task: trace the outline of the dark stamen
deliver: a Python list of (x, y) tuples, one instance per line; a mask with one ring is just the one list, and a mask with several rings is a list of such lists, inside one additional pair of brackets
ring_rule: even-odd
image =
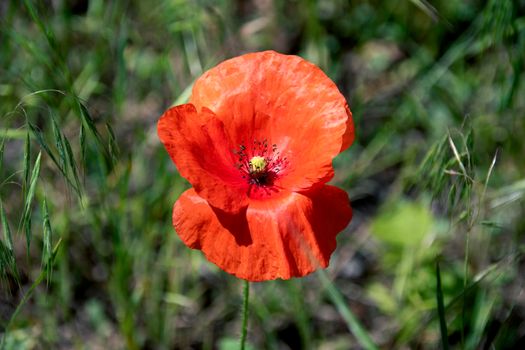
[(269, 144), (267, 139), (263, 139), (262, 141), (256, 139), (252, 141), (252, 145), (248, 151), (243, 141), (239, 146), (239, 150), (232, 151), (238, 158), (239, 163), (236, 164), (236, 168), (241, 172), (242, 178), (247, 180), (250, 185), (254, 185), (259, 187), (270, 188), (277, 177), (287, 165), (287, 161), (286, 158), (281, 158), (277, 149), (277, 144), (271, 144), (271, 150), (268, 146)]

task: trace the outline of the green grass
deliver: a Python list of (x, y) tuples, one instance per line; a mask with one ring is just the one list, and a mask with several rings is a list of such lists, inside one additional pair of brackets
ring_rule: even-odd
[(319, 65), (339, 86), (353, 110), (357, 138), (351, 149), (335, 159), (335, 183), (349, 192), (354, 212), (353, 222), (338, 238), (338, 247), (327, 270), (302, 279), (251, 284), (247, 348), (349, 349), (353, 348), (420, 349), (510, 349), (523, 347), (523, 276), (525, 217), (525, 117), (525, 3), (511, 0), (468, 1), (377, 1), (318, 0), (243, 2), (229, 0), (73, 1), (8, 0), (0, 3), (0, 215), (0, 329), (3, 349), (82, 348), (238, 349), (243, 304), (241, 282), (207, 262), (200, 252), (185, 248), (171, 228), (172, 203), (190, 185), (180, 177), (156, 136), (156, 122), (166, 107), (186, 101), (196, 78), (218, 62), (245, 52), (270, 49), (303, 56)]

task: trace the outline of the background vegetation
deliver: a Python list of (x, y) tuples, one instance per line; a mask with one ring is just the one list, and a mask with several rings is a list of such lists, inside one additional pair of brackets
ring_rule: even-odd
[[(351, 149), (337, 158), (335, 183), (349, 191), (355, 218), (338, 239), (338, 247), (327, 270), (301, 279), (252, 284), (248, 340), (253, 349), (336, 349), (373, 348), (366, 334), (381, 349), (525, 349), (525, 297), (523, 290), (525, 271), (525, 92), (523, 68), (525, 61), (525, 0), (452, 1), (241, 0), (154, 0), (150, 1), (56, 0), (0, 1), (0, 188), (2, 237), (0, 241), (0, 329), (5, 349), (235, 349), (240, 331), (241, 282), (207, 262), (200, 252), (185, 248), (171, 228), (171, 208), (178, 195), (189, 185), (177, 172), (156, 136), (156, 120), (167, 107), (186, 100), (195, 79), (219, 61), (245, 52), (270, 49), (301, 56), (318, 64), (338, 85), (354, 111), (357, 138)], [(367, 331), (359, 332), (354, 315)]]

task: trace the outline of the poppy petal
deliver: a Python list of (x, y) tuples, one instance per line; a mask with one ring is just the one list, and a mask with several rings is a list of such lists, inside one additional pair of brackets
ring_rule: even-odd
[(285, 55), (270, 51), (243, 55), (226, 61), (208, 71), (196, 81), (190, 101), (199, 109), (205, 107), (210, 108), (225, 125), (225, 129), (235, 144), (240, 144), (254, 140), (265, 140), (276, 145), (281, 155), (289, 160), (289, 166), (284, 170), (278, 185), (292, 191), (304, 191), (316, 184), (328, 182), (333, 177), (332, 159), (341, 151), (347, 148), (353, 142), (353, 127), (350, 111), (344, 97), (333, 82), (315, 65), (297, 56)]
[(268, 200), (260, 201), (251, 201), (246, 211), (233, 215), (212, 207), (192, 189), (185, 191), (174, 206), (173, 223), (178, 234), (184, 243), (191, 248), (201, 249), (209, 261), (213, 262), (222, 269), (240, 278), (252, 281), (261, 281), (279, 278), (286, 279), (303, 276), (312, 272), (316, 269), (328, 266), (330, 256), (336, 247), (336, 235), (345, 228), (352, 216), (347, 193), (333, 186), (324, 186), (314, 192), (301, 194), (290, 192)]
[(354, 125), (352, 116), (352, 112), (351, 112), (349, 107), (347, 105), (346, 108), (346, 112), (348, 116), (348, 119), (346, 123), (346, 129), (344, 134), (343, 135), (342, 144), (340, 152), (342, 152), (348, 148), (353, 142), (355, 137), (354, 130)]
[(222, 122), (216, 118), (214, 114), (207, 109), (203, 109), (198, 113), (193, 105), (187, 104), (171, 108), (164, 113), (158, 123), (158, 134), (161, 140), (180, 173), (185, 178), (191, 183), (199, 195), (207, 200), (212, 205), (227, 211), (237, 212), (247, 205), (248, 201), (246, 194), (246, 181), (243, 181), (239, 172), (235, 167), (235, 158), (230, 141), (224, 130)]

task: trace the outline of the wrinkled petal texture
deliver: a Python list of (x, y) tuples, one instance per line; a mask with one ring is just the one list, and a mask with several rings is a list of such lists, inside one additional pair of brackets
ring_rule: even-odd
[(336, 246), (336, 235), (345, 228), (353, 215), (346, 192), (332, 186), (325, 185), (316, 190), (301, 194), (290, 192), (268, 200), (251, 202), (246, 211), (236, 214), (227, 213), (212, 207), (192, 189), (185, 191), (173, 207), (173, 223), (180, 238), (190, 248), (202, 250), (208, 259), (222, 269), (240, 278), (252, 281), (261, 281), (279, 278), (286, 279), (303, 276), (328, 265), (330, 257)]
[(354, 130), (352, 116), (344, 97), (333, 82), (316, 66), (297, 56), (285, 55), (270, 51), (243, 55), (226, 61), (211, 69), (196, 81), (190, 101), (197, 109), (210, 108), (223, 123), (225, 130), (234, 144), (242, 144), (265, 139), (272, 144), (276, 144), (283, 157), (287, 157), (289, 164), (278, 180), (277, 186), (293, 191), (307, 190), (315, 185), (325, 183), (333, 177), (332, 159), (354, 141)]
[(185, 104), (170, 109), (164, 113), (158, 123), (158, 134), (168, 153), (177, 166), (179, 173), (191, 183), (199, 195), (206, 199), (214, 206), (233, 212), (237, 212), (247, 205), (246, 189), (247, 185), (243, 180), (234, 165), (235, 161), (231, 143), (222, 123), (210, 110), (204, 108), (198, 113), (193, 105)]
[[(271, 51), (243, 55), (226, 61), (208, 71), (196, 81), (189, 103), (171, 108), (163, 114), (158, 124), (158, 135), (180, 172), (194, 187), (182, 194), (173, 209), (173, 224), (182, 241), (191, 248), (202, 250), (206, 257), (222, 269), (243, 279), (255, 281), (301, 277), (328, 265), (330, 257), (336, 246), (336, 236), (351, 220), (352, 212), (346, 192), (326, 184), (333, 176), (332, 160), (338, 154), (350, 146), (354, 139), (354, 129), (351, 112), (344, 98), (335, 85), (318, 67), (296, 56), (284, 55)], [(265, 161), (262, 169), (253, 169), (251, 161), (255, 156)]]

